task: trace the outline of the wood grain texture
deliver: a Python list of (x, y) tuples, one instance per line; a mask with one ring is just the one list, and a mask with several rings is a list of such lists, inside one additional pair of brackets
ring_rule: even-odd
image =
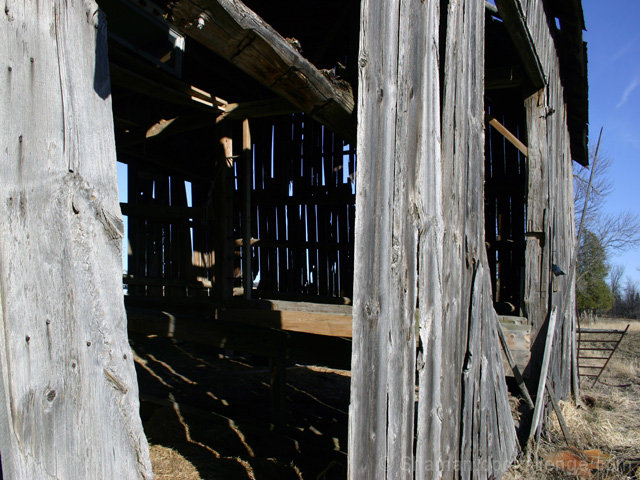
[[(406, 149), (416, 148), (414, 143), (402, 141), (415, 132), (418, 125), (403, 122), (400, 113), (422, 103), (424, 93), (416, 79), (411, 77), (413, 62), (402, 55), (411, 55), (405, 40), (415, 40), (423, 32), (411, 30), (411, 22), (422, 17), (430, 3), (389, 1), (372, 4), (366, 0), (361, 5), (358, 120), (358, 155), (355, 239), (354, 308), (351, 403), (349, 419), (349, 478), (358, 479), (412, 478), (413, 466), (412, 454), (415, 338), (414, 333), (416, 234), (410, 223), (409, 201), (412, 196), (415, 160)], [(400, 11), (405, 8), (414, 8), (412, 14), (403, 16)], [(409, 104), (407, 96), (411, 90), (417, 97)]]
[(575, 284), (573, 274), (554, 278), (550, 270), (553, 263), (566, 272), (571, 272), (571, 266), (575, 261), (575, 243), (572, 164), (564, 91), (560, 76), (560, 67), (556, 46), (549, 30), (542, 0), (518, 0), (547, 79), (547, 86), (525, 100), (527, 116), (529, 159), (529, 172), (527, 212), (527, 233), (525, 292), (525, 305), (528, 317), (532, 325), (532, 357), (528, 371), (535, 378), (540, 370), (548, 321), (552, 305), (558, 308), (557, 335), (549, 366), (549, 378), (559, 399), (565, 399), (573, 389), (575, 396), (577, 385), (572, 386), (572, 355), (575, 348)]
[(461, 382), (455, 375), (443, 382), (443, 429), (441, 442), (444, 477), (483, 478), (493, 473), (497, 478), (504, 472), (515, 456), (515, 431), (508, 406), (499, 342), (496, 330), (497, 315), (493, 309), (488, 265), (485, 248), (483, 179), (484, 175), (484, 131), (482, 123), (484, 116), (483, 87), (484, 15), (482, 2), (462, 1), (448, 4), (444, 71), (442, 127), (443, 202), (444, 224), (442, 289), (443, 301), (443, 349), (442, 362), (448, 370), (461, 372)]
[[(372, 6), (366, 0), (362, 5), (356, 225), (352, 383), (349, 438), (349, 478), (484, 478), (502, 475), (515, 456), (516, 439), (508, 403), (484, 243), (483, 198), (484, 159), (483, 100), (484, 2), (454, 1), (448, 4), (443, 72), (440, 68), (440, 1), (385, 1)], [(417, 406), (414, 381), (416, 370), (418, 375)], [(415, 357), (416, 345), (420, 344), (420, 357)]]
[(0, 446), (4, 479), (152, 479), (147, 443), (139, 417), (138, 390), (131, 351), (128, 345), (122, 287), (121, 242), (123, 230), (118, 202), (115, 153), (106, 44), (106, 24), (94, 1), (28, 2), (5, 0), (0, 18), (0, 75), (3, 93), (0, 99), (0, 248)]
[(350, 338), (352, 334), (352, 316), (348, 314), (341, 314), (324, 312), (285, 310), (261, 310), (232, 308), (223, 310), (220, 314), (220, 318), (224, 320), (286, 330), (330, 336)]
[(549, 363), (553, 349), (553, 343), (555, 335), (555, 328), (558, 312), (557, 307), (553, 307), (549, 320), (542, 365), (539, 380), (531, 428), (528, 439), (528, 443), (532, 441), (537, 430), (541, 423), (547, 378)]

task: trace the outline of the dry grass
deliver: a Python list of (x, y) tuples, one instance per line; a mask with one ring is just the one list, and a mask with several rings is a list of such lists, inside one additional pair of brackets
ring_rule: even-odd
[(196, 468), (191, 463), (175, 450), (164, 446), (151, 444), (150, 447), (150, 456), (155, 476), (155, 480), (172, 480), (176, 479), (185, 480), (202, 480), (200, 475)]
[[(640, 478), (640, 382), (640, 323), (626, 320), (607, 319), (587, 326), (593, 328), (625, 329), (627, 322), (632, 325), (597, 385), (592, 388), (589, 382), (583, 382), (582, 392), (582, 405), (578, 406), (571, 402), (561, 402), (563, 414), (578, 451), (566, 448), (556, 417), (552, 414), (547, 438), (538, 445), (538, 455), (532, 454), (520, 458), (505, 475), (506, 480), (527, 479), (555, 479), (586, 478), (619, 480)], [(586, 459), (582, 451), (596, 449), (608, 460), (597, 466), (581, 461)], [(579, 467), (570, 472), (551, 466), (563, 455), (568, 458), (574, 458)]]

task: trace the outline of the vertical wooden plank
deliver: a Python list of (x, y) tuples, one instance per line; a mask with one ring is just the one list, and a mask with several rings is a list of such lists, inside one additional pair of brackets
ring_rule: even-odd
[[(192, 262), (192, 245), (190, 229), (190, 225), (186, 222), (173, 223), (171, 227), (171, 252), (174, 271), (175, 279), (186, 281), (191, 281), (195, 280)], [(185, 183), (183, 179), (178, 177), (173, 176), (169, 178), (171, 183), (170, 194), (170, 198), (171, 206), (184, 207), (188, 206)], [(177, 295), (186, 296), (187, 292), (185, 287), (176, 287), (172, 292)]]
[[(148, 233), (149, 231), (148, 243), (147, 277), (157, 280), (162, 277), (163, 269), (163, 258), (164, 254), (163, 235), (164, 226), (155, 219), (148, 219)], [(159, 173), (154, 176), (152, 187), (155, 194), (151, 201), (152, 205), (169, 205), (169, 178)], [(163, 296), (163, 286), (154, 286), (150, 285), (146, 288), (149, 296)]]
[(121, 243), (123, 228), (118, 199), (105, 18), (94, 1), (5, 2), (0, 18), (0, 55), (3, 92), (0, 98), (0, 225), (0, 296), (0, 445), (4, 478), (20, 480), (52, 478), (149, 479), (153, 476), (139, 414), (138, 391), (132, 353), (127, 341), (126, 318), (123, 301)]
[(385, 479), (387, 471), (387, 428), (389, 325), (391, 314), (389, 303), (390, 284), (393, 174), (395, 141), (399, 11), (399, 0), (392, 0), (370, 4), (370, 0), (363, 0), (361, 6), (359, 67), (358, 132), (358, 156), (356, 214), (352, 364), (351, 400), (349, 416), (349, 479)]
[(243, 199), (242, 208), (242, 236), (243, 240), (242, 251), (242, 271), (244, 294), (244, 299), (251, 299), (253, 287), (252, 257), (251, 236), (252, 225), (251, 220), (252, 215), (251, 208), (251, 199), (253, 172), (253, 151), (251, 137), (251, 133), (248, 119), (242, 120), (242, 137), (243, 159), (244, 168), (242, 173), (243, 177), (242, 184)]
[[(128, 231), (129, 239), (128, 244), (129, 248), (128, 257), (128, 274), (140, 278), (145, 277), (145, 266), (144, 261), (145, 257), (144, 238), (145, 224), (144, 219), (131, 215), (128, 219)], [(133, 165), (129, 165), (128, 170), (128, 201), (133, 204), (138, 204), (140, 200), (140, 181), (138, 177), (140, 169)], [(145, 287), (140, 285), (132, 285), (128, 287), (128, 295), (144, 295), (145, 291)]]
[(217, 302), (222, 302), (232, 296), (233, 279), (233, 245), (232, 241), (233, 225), (233, 153), (232, 132), (229, 124), (223, 123), (216, 126), (215, 134), (217, 142), (216, 147), (216, 182), (214, 186), (214, 201), (217, 206), (216, 213), (215, 266), (215, 294)]
[[(504, 374), (499, 357), (499, 342), (494, 331), (496, 316), (492, 306), (489, 273), (487, 267), (483, 216), (484, 142), (483, 62), (484, 42), (484, 6), (482, 2), (461, 1), (448, 3), (442, 102), (442, 151), (441, 155), (442, 177), (442, 259), (440, 270), (440, 285), (442, 308), (441, 350), (433, 352), (440, 357), (436, 360), (425, 350), (427, 367), (431, 361), (440, 366), (440, 401), (440, 444), (433, 454), (440, 468), (436, 475), (466, 478), (485, 478), (491, 475), (500, 476), (512, 461), (515, 450), (515, 433), (508, 405)], [(491, 446), (493, 439), (505, 431), (503, 451), (492, 451)]]
[(545, 345), (545, 351), (539, 380), (533, 417), (530, 433), (528, 438), (528, 442), (532, 441), (541, 421), (544, 406), (545, 388), (547, 380), (547, 375), (550, 361), (551, 353), (553, 350), (553, 346), (556, 328), (557, 315), (558, 311), (557, 307), (553, 307), (549, 320)]
[[(564, 398), (570, 390), (571, 371), (568, 367), (573, 347), (572, 338), (576, 320), (573, 308), (574, 280), (566, 278), (558, 281), (555, 296), (551, 289), (551, 264), (555, 263), (568, 272), (574, 255), (572, 167), (565, 106), (558, 59), (553, 39), (547, 25), (543, 2), (539, 0), (528, 0), (526, 20), (549, 85), (526, 101), (529, 150), (534, 146), (534, 152), (529, 159), (529, 189), (528, 210), (529, 218), (527, 229), (530, 233), (527, 239), (525, 296), (529, 318), (535, 332), (541, 331), (551, 297), (559, 312), (567, 311), (558, 321), (558, 341), (552, 354), (549, 376), (559, 397)], [(530, 365), (532, 372), (539, 372), (542, 361), (544, 340), (532, 334), (532, 359)], [(532, 223), (543, 232), (537, 238), (533, 237)]]

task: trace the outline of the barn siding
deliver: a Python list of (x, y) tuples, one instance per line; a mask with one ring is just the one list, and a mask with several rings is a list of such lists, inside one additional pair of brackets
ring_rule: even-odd
[[(370, 8), (367, 0), (362, 5), (356, 218), (353, 369), (349, 438), (349, 478), (422, 478), (487, 478), (492, 472), (499, 476), (510, 464), (515, 453), (515, 432), (509, 409), (497, 334), (484, 241), (483, 201), (484, 157), (484, 106), (483, 97), (484, 1), (449, 1), (444, 67), (443, 112), (439, 111), (441, 89), (439, 83), (439, 1), (387, 1)], [(418, 330), (423, 350), (416, 359), (415, 287), (418, 281)], [(417, 425), (414, 416), (414, 376), (418, 372)], [(413, 431), (417, 431), (415, 455), (413, 454)]]
[(123, 304), (121, 253), (122, 223), (118, 202), (115, 153), (106, 44), (106, 27), (94, 1), (71, 0), (44, 2), (4, 0), (0, 16), (0, 79), (3, 93), (0, 97), (0, 298), (0, 447), (4, 479), (136, 479), (152, 477), (147, 445), (138, 414), (138, 390), (131, 351), (126, 337), (126, 318)]
[[(571, 358), (575, 343), (575, 306), (574, 283), (575, 273), (571, 272), (575, 246), (572, 162), (567, 124), (567, 110), (560, 74), (560, 65), (555, 45), (548, 26), (542, 0), (524, 0), (521, 6), (547, 81), (547, 86), (525, 101), (527, 117), (529, 148), (529, 179), (526, 263), (525, 302), (528, 317), (532, 327), (532, 348), (531, 373), (535, 376), (541, 362), (547, 323), (552, 306), (558, 306), (559, 316), (550, 367), (549, 377), (559, 397), (566, 398), (571, 391), (572, 365)], [(555, 278), (550, 271), (553, 264), (558, 265), (567, 275)]]

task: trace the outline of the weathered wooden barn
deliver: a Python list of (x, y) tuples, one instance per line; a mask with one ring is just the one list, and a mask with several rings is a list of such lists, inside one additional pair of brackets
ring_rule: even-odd
[[(538, 385), (545, 350), (551, 353), (547, 378), (559, 398), (576, 391), (572, 160), (587, 165), (587, 81), (582, 9), (579, 0), (394, 0), (306, 1), (170, 0), (1, 0), (0, 57), (3, 87), (0, 103), (0, 407), (0, 449), (4, 479), (152, 478), (147, 444), (138, 415), (138, 391), (126, 328), (260, 354), (272, 359), (275, 390), (285, 360), (348, 368), (352, 371), (348, 453), (350, 478), (499, 478), (516, 456), (517, 439), (509, 405), (498, 328), (501, 322), (530, 386)], [(127, 200), (119, 204), (116, 163), (126, 164)], [(122, 279), (121, 248), (123, 236), (129, 259)]]

